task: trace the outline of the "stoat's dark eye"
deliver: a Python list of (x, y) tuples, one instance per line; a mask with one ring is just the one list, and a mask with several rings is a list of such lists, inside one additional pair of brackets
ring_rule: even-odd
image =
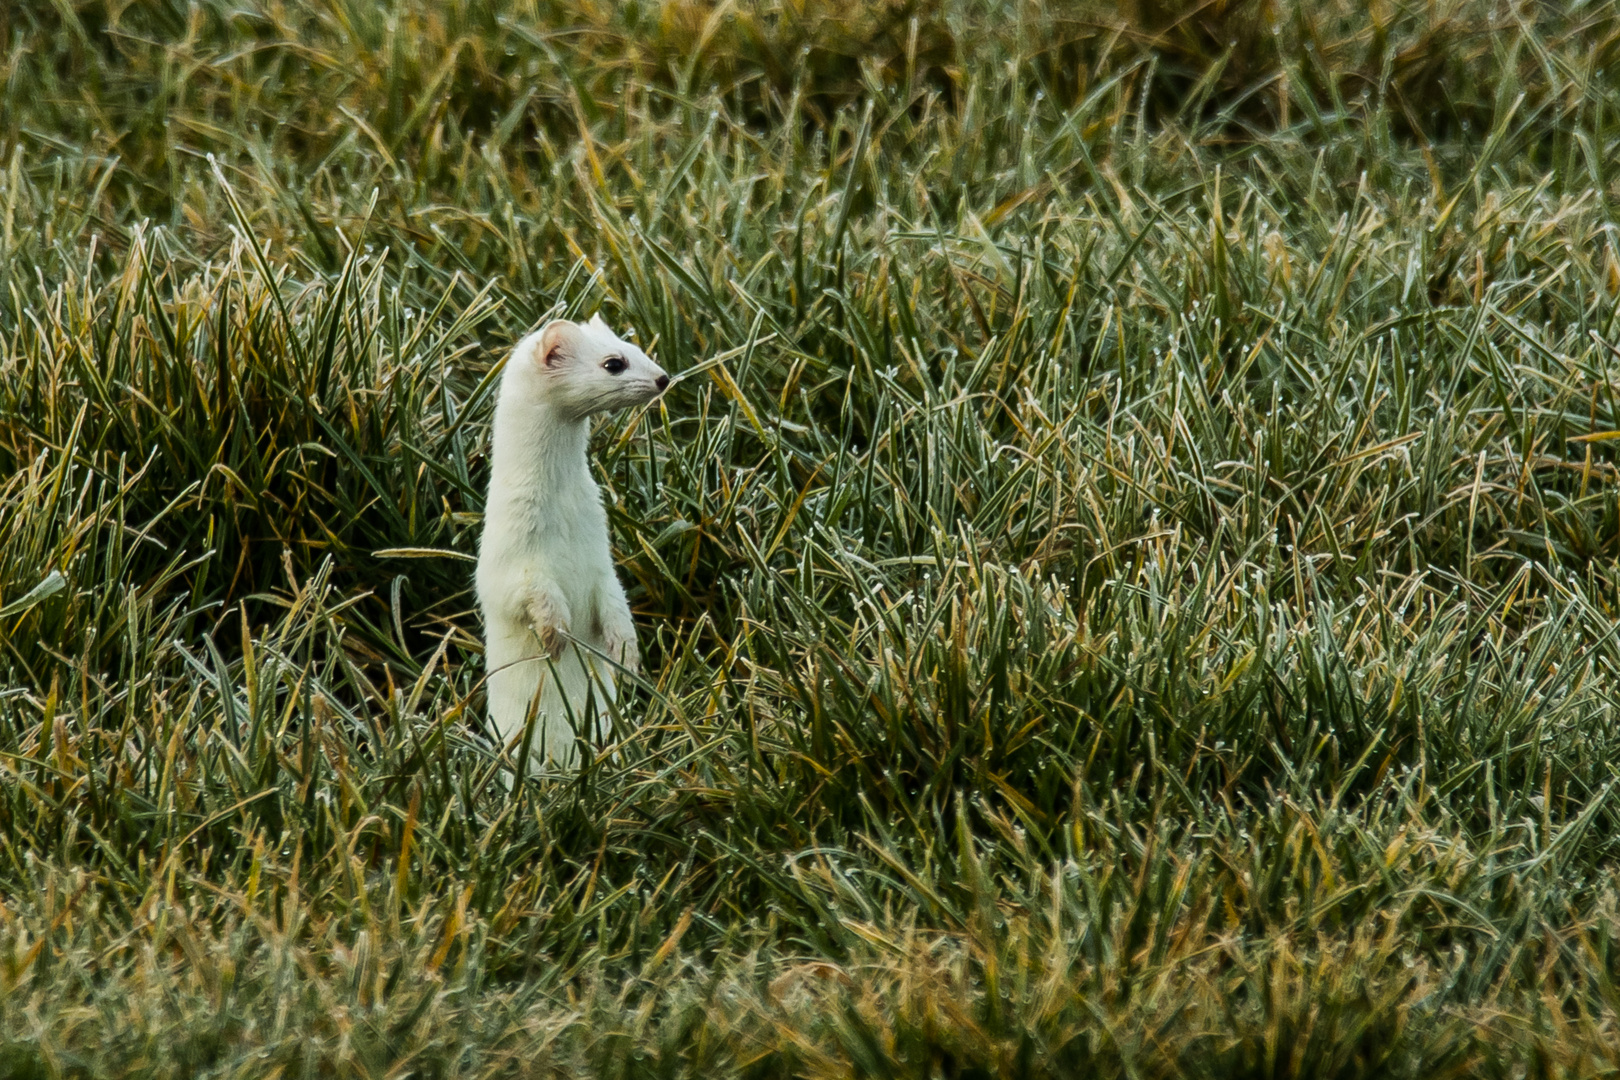
[(617, 356), (613, 356), (607, 358), (604, 362), (603, 367), (609, 374), (616, 375), (623, 373), (628, 367), (627, 361), (623, 357)]

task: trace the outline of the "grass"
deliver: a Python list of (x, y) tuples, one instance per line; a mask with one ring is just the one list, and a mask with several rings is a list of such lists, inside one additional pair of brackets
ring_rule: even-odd
[[(1616, 943), (1620, 640), (1620, 260), (1614, 223), (1620, 11), (1615, 5), (1253, 4), (783, 3), (245, 3), (69, 0), (0, 10), (0, 1077), (1603, 1076), (1620, 1067)], [(679, 377), (659, 408), (605, 421), (592, 447), (647, 658), (614, 738), (577, 771), (508, 784), (482, 725), (480, 631), (471, 594), (492, 390), (504, 349), (549, 313), (603, 311)]]

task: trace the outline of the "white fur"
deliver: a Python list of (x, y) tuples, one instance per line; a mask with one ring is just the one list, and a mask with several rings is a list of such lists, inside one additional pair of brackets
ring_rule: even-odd
[[(492, 439), (492, 472), (476, 574), (477, 592), (485, 623), (489, 710), (496, 733), (508, 744), (521, 735), (528, 716), (534, 714), (533, 760), (567, 767), (575, 759), (575, 733), (599, 738), (605, 726), (604, 700), (614, 699), (614, 668), (568, 641), (574, 638), (634, 671), (640, 661), (631, 613), (613, 564), (604, 507), (585, 458), (591, 414), (641, 404), (656, 398), (668, 383), (664, 371), (633, 344), (621, 340), (596, 316), (587, 324), (556, 320), (519, 342), (508, 361), (499, 390)], [(625, 362), (624, 372), (614, 375), (603, 366), (616, 356)]]

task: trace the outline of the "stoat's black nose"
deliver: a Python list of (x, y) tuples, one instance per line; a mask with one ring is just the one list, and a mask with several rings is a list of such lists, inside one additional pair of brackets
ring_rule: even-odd
[(662, 374), (657, 379), (655, 384), (659, 391), (663, 391), (669, 384), (669, 378), (667, 374)]

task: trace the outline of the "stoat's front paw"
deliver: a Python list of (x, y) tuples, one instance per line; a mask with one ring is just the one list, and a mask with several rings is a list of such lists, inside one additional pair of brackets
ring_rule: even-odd
[(631, 674), (638, 674), (640, 661), (639, 649), (632, 630), (627, 637), (620, 633), (609, 632), (605, 634), (605, 651), (610, 658)]
[(526, 605), (529, 623), (546, 653), (553, 659), (559, 658), (568, 642), (570, 620), (566, 602), (556, 593), (539, 593), (530, 599)]
[(536, 631), (542, 646), (547, 655), (554, 659), (560, 658), (567, 643), (568, 626), (553, 622), (549, 622), (536, 626)]

